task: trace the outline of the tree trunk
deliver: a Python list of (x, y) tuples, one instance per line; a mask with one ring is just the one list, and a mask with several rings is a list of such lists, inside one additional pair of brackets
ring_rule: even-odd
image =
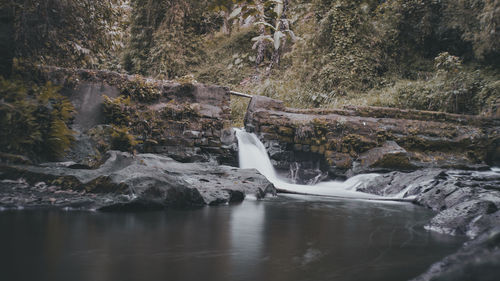
[[(266, 41), (261, 39), (258, 43), (257, 50), (257, 54), (255, 63), (257, 68), (264, 60), (266, 45), (267, 47)], [(259, 13), (257, 20), (258, 22), (260, 21), (264, 21), (264, 8), (262, 5), (258, 5)], [(265, 27), (264, 25), (260, 25), (259, 30), (260, 35), (263, 36), (266, 34)]]
[[(284, 40), (280, 45), (278, 49), (274, 49), (269, 67), (269, 71), (275, 66), (279, 66), (282, 52), (286, 44), (286, 40)], [(289, 25), (286, 16), (286, 14), (288, 6), (288, 0), (283, 0), (283, 11), (280, 18), (276, 20), (280, 20), (278, 31), (282, 32), (289, 29)]]
[[(266, 41), (262, 40), (260, 40), (258, 44), (257, 51), (257, 55), (255, 63), (257, 68), (264, 60), (266, 45)], [(265, 34), (265, 27), (263, 26), (261, 27), (260, 28), (260, 34), (263, 35)]]
[(0, 24), (0, 75), (7, 77), (11, 74), (12, 64), (15, 50), (14, 37), (15, 32), (14, 29), (14, 11), (13, 4), (12, 2), (0, 9), (0, 22), (5, 24)]
[(229, 15), (228, 12), (223, 12), (223, 28), (222, 26), (223, 33), (229, 36), (231, 35), (232, 31), (232, 27), (229, 19)]

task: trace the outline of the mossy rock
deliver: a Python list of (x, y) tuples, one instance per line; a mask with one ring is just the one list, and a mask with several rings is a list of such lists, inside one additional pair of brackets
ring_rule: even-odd
[(362, 153), (369, 150), (377, 145), (375, 141), (368, 139), (366, 136), (353, 134), (348, 134), (350, 135), (347, 135), (342, 138), (341, 147), (341, 151), (345, 153), (348, 153), (354, 156), (358, 154), (358, 153)]
[(84, 187), (85, 191), (91, 193), (112, 193), (129, 194), (129, 187), (124, 183), (114, 183), (112, 179), (108, 176), (101, 176), (85, 184)]
[(278, 133), (281, 135), (286, 136), (293, 136), (294, 134), (294, 129), (289, 127), (280, 126), (278, 129)]
[(410, 157), (406, 150), (402, 148), (396, 143), (392, 141), (387, 141), (383, 146), (374, 148), (360, 155), (359, 159), (358, 159), (361, 165), (360, 169), (372, 169), (381, 168), (393, 170), (411, 170), (415, 168), (410, 162)]

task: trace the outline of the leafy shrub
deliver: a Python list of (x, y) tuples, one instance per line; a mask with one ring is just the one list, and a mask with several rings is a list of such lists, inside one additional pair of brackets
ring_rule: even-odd
[(448, 52), (445, 52), (441, 53), (434, 59), (435, 63), (435, 67), (438, 71), (445, 72), (457, 72), (461, 69), (462, 65), (462, 61), (459, 57), (450, 55)]
[(402, 108), (407, 108), (465, 114), (479, 114), (488, 110), (500, 97), (500, 84), (494, 76), (490, 76), (483, 71), (467, 69), (458, 70), (453, 67), (451, 71), (440, 70), (434, 76), (427, 80), (407, 81), (401, 81), (397, 83), (392, 87), (379, 90), (391, 93), (393, 101), (392, 105), (382, 102), (382, 105), (390, 105)]
[(170, 79), (186, 75), (189, 68), (200, 63), (203, 56), (203, 47), (201, 43), (201, 36), (211, 29), (213, 17), (207, 14), (209, 0), (195, 1), (180, 0), (176, 1), (165, 1), (155, 0), (151, 1), (139, 0), (131, 0), (133, 14), (130, 25), (130, 36), (124, 56), (124, 65), (126, 70), (133, 73), (152, 75)]
[(235, 127), (243, 127), (244, 125), (244, 118), (248, 107), (249, 101), (249, 99), (247, 98), (232, 96), (231, 99), (231, 116), (232, 126)]
[(107, 123), (116, 125), (121, 126), (129, 126), (131, 121), (130, 118), (131, 111), (131, 107), (132, 103), (129, 97), (122, 96), (114, 99), (108, 97), (104, 95), (103, 97), (104, 99), (103, 110)]
[(160, 98), (161, 94), (160, 90), (154, 84), (150, 83), (143, 78), (136, 76), (133, 80), (125, 82), (124, 85), (121, 85), (121, 95), (122, 95), (136, 101), (147, 103), (155, 102)]
[(462, 40), (471, 46), (472, 55), (476, 58), (492, 65), (498, 65), (500, 62), (500, 35), (498, 31), (498, 26), (500, 26), (500, 1), (470, 0), (445, 0), (442, 4), (443, 17), (442, 18), (445, 26), (451, 30), (456, 30)]
[(72, 67), (76, 66), (81, 67), (94, 68), (99, 67), (116, 68), (116, 54), (122, 49), (125, 28), (124, 23), (126, 19), (127, 7), (125, 0), (90, 0), (86, 1), (66, 0), (25, 1), (17, 0), (12, 0), (7, 3), (5, 9), (13, 11), (13, 18), (14, 42), (17, 56), (35, 63)]
[(52, 85), (50, 82), (43, 86), (26, 86), (25, 82), (16, 80), (11, 81), (0, 77), (0, 149), (5, 152), (12, 153), (17, 153), (37, 158), (53, 160), (63, 156), (65, 152), (71, 145), (74, 140), (74, 132), (67, 126), (71, 120), (74, 109), (71, 103), (59, 93), (59, 88)]
[(111, 149), (123, 151), (128, 151), (132, 152), (134, 148), (138, 143), (135, 139), (135, 137), (131, 134), (129, 132), (128, 128), (124, 127), (113, 127), (113, 131), (111, 135)]
[(493, 78), (478, 70), (464, 69), (460, 58), (451, 55), (447, 52), (442, 52), (435, 59), (436, 74), (430, 79), (411, 82), (396, 88), (396, 97), (399, 107), (420, 109), (425, 110), (443, 111), (452, 113), (471, 114), (478, 114), (488, 109), (500, 96), (500, 92), (498, 86), (498, 77), (493, 76)]

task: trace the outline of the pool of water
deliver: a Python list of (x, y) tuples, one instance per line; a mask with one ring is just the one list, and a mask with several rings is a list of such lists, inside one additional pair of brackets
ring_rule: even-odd
[(356, 200), (332, 199), (310, 196), (282, 195), (278, 197), (259, 201), (245, 200), (242, 204), (189, 210), (171, 210), (159, 212), (120, 213), (42, 211), (0, 211), (0, 268), (1, 280), (227, 280), (385, 280), (407, 280), (426, 270), (428, 266), (458, 249), (466, 238), (443, 235), (424, 230), (423, 226), (434, 214), (427, 209), (405, 203), (382, 203)]

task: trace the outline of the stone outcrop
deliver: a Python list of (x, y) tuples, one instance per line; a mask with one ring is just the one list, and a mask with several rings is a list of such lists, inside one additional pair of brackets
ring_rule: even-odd
[(493, 281), (497, 280), (500, 266), (500, 228), (496, 228), (483, 234), (474, 240), (468, 242), (458, 251), (431, 266), (426, 272), (411, 281), (447, 280), (466, 281)]
[[(216, 86), (208, 86), (194, 82), (176, 82), (150, 79), (139, 76), (126, 75), (107, 71), (79, 70), (51, 67), (41, 67), (36, 76), (41, 84), (49, 81), (62, 87), (62, 92), (74, 104), (76, 111), (72, 128), (78, 132), (77, 141), (72, 152), (64, 159), (87, 163), (89, 158), (97, 157), (113, 147), (109, 147), (110, 130), (100, 130), (97, 126), (107, 125), (118, 128), (123, 128), (139, 142), (132, 148), (140, 152), (151, 152), (168, 156), (183, 162), (208, 161), (216, 158), (220, 164), (236, 164), (234, 144), (226, 135), (231, 134), (230, 121), (230, 94), (227, 88)], [(106, 133), (102, 135), (96, 133), (96, 129), (101, 133)]]
[(383, 146), (373, 148), (359, 155), (357, 163), (353, 168), (354, 173), (376, 172), (398, 170), (414, 170), (415, 166), (410, 163), (410, 157), (407, 151), (399, 146), (395, 141), (388, 141), (381, 145)]
[(249, 195), (262, 198), (269, 194), (275, 194), (275, 188), (267, 179), (255, 170), (247, 170), (226, 166), (220, 166), (207, 163), (181, 163), (167, 157), (151, 154), (132, 155), (126, 152), (110, 151), (106, 162), (97, 169), (86, 169), (66, 163), (51, 163), (39, 166), (6, 164), (0, 164), (0, 179), (2, 179), (0, 191), (0, 208), (39, 208), (43, 207), (110, 210), (125, 210), (129, 209), (140, 210), (158, 209), (170, 207), (191, 207), (239, 202)]
[(433, 265), (430, 269), (414, 280), (497, 280), (500, 261), (500, 171), (467, 171), (432, 169), (425, 169), (409, 173), (393, 172), (375, 177), (356, 188), (360, 191), (390, 197), (410, 199), (417, 204), (433, 209), (437, 213), (425, 227), (426, 229), (452, 235), (465, 235), (472, 239), (468, 242), (458, 251)]
[[(248, 130), (256, 133), (268, 149), (276, 167), (287, 170), (292, 162), (307, 163), (316, 161), (321, 166), (321, 170), (329, 172), (331, 177), (343, 177), (380, 169), (405, 171), (426, 168), (486, 169), (486, 164), (498, 164), (500, 160), (500, 119), (491, 117), (458, 115), (438, 112), (372, 107), (347, 107), (343, 109), (297, 109), (285, 107), (282, 102), (265, 97), (255, 96), (250, 103), (245, 119), (245, 125)], [(389, 147), (398, 148), (388, 154)]]
[[(378, 176), (358, 187), (358, 191), (385, 196), (386, 197), (407, 198), (418, 204), (434, 210), (437, 214), (426, 227), (438, 232), (456, 235), (466, 235), (473, 238), (497, 226), (500, 227), (500, 220), (495, 220), (500, 214), (500, 172), (490, 171), (466, 171), (434, 169), (425, 169), (409, 173), (393, 172)], [(491, 221), (497, 221), (494, 223), (486, 223)]]

